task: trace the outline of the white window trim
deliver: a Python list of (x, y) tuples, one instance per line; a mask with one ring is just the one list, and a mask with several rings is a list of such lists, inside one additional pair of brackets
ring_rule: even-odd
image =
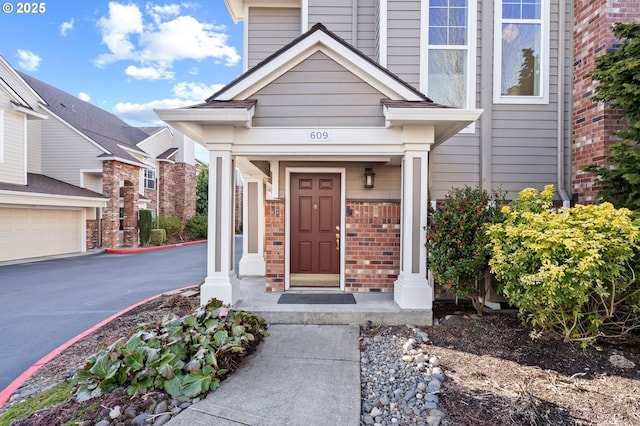
[[(146, 189), (153, 190), (157, 190), (157, 176), (155, 168), (146, 168), (144, 169), (143, 170), (143, 187), (146, 191)], [(147, 178), (147, 173), (148, 171), (152, 171), (154, 176), (153, 179), (151, 179)], [(154, 184), (153, 188), (148, 187), (147, 185), (147, 181), (150, 181), (153, 180)]]
[(502, 8), (503, 0), (496, 0), (494, 11), (494, 70), (493, 68), (494, 81), (493, 100), (494, 104), (549, 104), (550, 55), (550, 0), (541, 0), (541, 20), (520, 20), (521, 23), (540, 23), (541, 27), (541, 53), (540, 76), (540, 95), (536, 96), (507, 96), (501, 94), (502, 74), (501, 70), (502, 68)]
[[(477, 22), (478, 18), (477, 5), (477, 1), (473, 0), (468, 0), (468, 30), (467, 38), (468, 42), (466, 46), (467, 56), (467, 96), (465, 109), (471, 109), (475, 108), (476, 102), (476, 84), (477, 74), (476, 68), (477, 62)], [(421, 0), (420, 48), (420, 91), (428, 96), (428, 67), (429, 39), (428, 35), (429, 27), (429, 0)], [(458, 133), (467, 134), (474, 134), (477, 126), (474, 122)], [(440, 49), (465, 50), (463, 46), (439, 46)]]

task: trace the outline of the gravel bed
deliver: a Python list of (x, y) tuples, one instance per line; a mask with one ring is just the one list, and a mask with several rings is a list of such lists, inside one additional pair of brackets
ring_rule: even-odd
[(371, 330), (363, 329), (361, 336), (361, 387), (362, 407), (360, 425), (389, 425), (444, 426), (448, 425), (443, 412), (438, 409), (439, 396), (442, 382), (446, 379), (440, 366), (440, 359), (429, 354), (428, 346), (429, 340), (428, 334), (416, 327), (409, 325), (405, 327), (385, 327)]

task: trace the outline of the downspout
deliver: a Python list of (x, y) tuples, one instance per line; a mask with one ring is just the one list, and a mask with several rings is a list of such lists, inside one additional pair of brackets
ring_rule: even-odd
[(557, 191), (562, 201), (563, 207), (570, 207), (571, 200), (566, 191), (564, 185), (565, 163), (565, 149), (564, 138), (565, 128), (564, 113), (565, 101), (564, 90), (565, 68), (566, 59), (565, 54), (566, 9), (566, 2), (563, 0), (559, 0), (558, 46), (558, 85), (557, 130)]

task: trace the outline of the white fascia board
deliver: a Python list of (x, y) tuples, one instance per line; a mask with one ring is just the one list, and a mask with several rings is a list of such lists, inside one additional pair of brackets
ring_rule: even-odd
[(99, 207), (107, 207), (108, 200), (103, 198), (95, 197), (68, 196), (62, 195), (24, 192), (0, 190), (0, 205), (11, 205), (20, 206), (27, 205), (35, 207), (72, 207), (76, 208)]
[(235, 24), (246, 18), (245, 12), (248, 7), (300, 7), (300, 0), (281, 0), (265, 2), (264, 0), (225, 0), (225, 3)]
[(48, 116), (44, 114), (39, 113), (31, 109), (21, 106), (12, 103), (11, 106), (12, 111), (20, 112), (23, 113), (29, 117), (27, 118), (48, 119)]
[(155, 109), (156, 114), (165, 122), (192, 122), (210, 125), (229, 125), (237, 127), (251, 127), (252, 120), (254, 113), (254, 107), (250, 108), (208, 108), (194, 109)]
[(479, 118), (483, 111), (482, 109), (429, 108), (390, 108), (384, 105), (383, 110), (386, 120), (387, 126), (391, 127), (413, 125), (433, 125), (435, 128), (434, 144), (438, 144), (458, 133), (469, 125), (473, 123)]
[(222, 100), (247, 99), (279, 77), (318, 51), (322, 52), (354, 74), (391, 99), (400, 100), (420, 101), (425, 100), (413, 91), (373, 64), (322, 31), (316, 31), (269, 62), (259, 67), (251, 74), (219, 95), (215, 100)]

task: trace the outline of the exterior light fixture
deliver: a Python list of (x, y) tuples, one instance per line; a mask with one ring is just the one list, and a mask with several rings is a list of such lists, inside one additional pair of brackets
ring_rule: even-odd
[(374, 173), (372, 168), (366, 167), (364, 173), (364, 188), (365, 188), (369, 189), (374, 187), (374, 181), (375, 173)]

